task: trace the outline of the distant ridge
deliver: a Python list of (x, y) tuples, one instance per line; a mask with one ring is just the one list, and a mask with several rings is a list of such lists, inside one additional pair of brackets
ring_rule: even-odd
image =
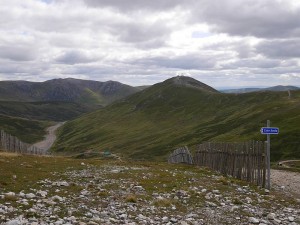
[(125, 97), (138, 91), (138, 89), (115, 81), (110, 81), (104, 82), (68, 78), (64, 79), (55, 79), (42, 82), (16, 81), (0, 81), (0, 101), (15, 101), (28, 102), (57, 101), (72, 102), (105, 106), (115, 100)]
[(295, 86), (289, 86), (277, 85), (279, 86), (275, 86), (266, 88), (247, 88), (233, 89), (223, 90), (220, 92), (227, 93), (245, 93), (261, 91), (281, 91), (296, 90), (300, 90), (300, 88)]

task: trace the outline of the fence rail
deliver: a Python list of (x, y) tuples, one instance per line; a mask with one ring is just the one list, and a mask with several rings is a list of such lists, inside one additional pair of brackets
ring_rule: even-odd
[(37, 148), (37, 147), (21, 141), (16, 137), (6, 133), (5, 131), (1, 130), (0, 135), (0, 149), (1, 149), (8, 152), (12, 152), (24, 154), (46, 155), (49, 153), (43, 149)]
[[(267, 169), (266, 162), (267, 164), (266, 150), (266, 146), (265, 142), (259, 141), (248, 141), (250, 142), (238, 143), (204, 143), (198, 146), (196, 152), (192, 158), (188, 160), (184, 160), (190, 154), (186, 146), (184, 151), (175, 150), (170, 156), (168, 162), (171, 163), (175, 163), (182, 162), (192, 164), (199, 166), (203, 166), (219, 172), (227, 176), (231, 176), (238, 179), (243, 180), (261, 187), (266, 187), (267, 181), (266, 171)], [(186, 155), (183, 157), (184, 153)]]

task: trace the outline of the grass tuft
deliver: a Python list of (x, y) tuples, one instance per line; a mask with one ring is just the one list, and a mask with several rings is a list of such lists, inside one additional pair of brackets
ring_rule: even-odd
[(132, 194), (130, 194), (125, 197), (125, 201), (129, 203), (137, 203), (137, 196)]

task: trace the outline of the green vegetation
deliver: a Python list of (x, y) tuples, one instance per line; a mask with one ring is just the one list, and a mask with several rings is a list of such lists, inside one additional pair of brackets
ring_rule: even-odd
[(271, 168), (279, 170), (283, 170), (295, 172), (299, 172), (300, 174), (300, 160), (298, 161), (294, 161), (288, 162), (283, 165), (278, 165), (278, 163), (273, 163), (271, 164)]
[(179, 82), (170, 79), (164, 82), (155, 85), (95, 112), (90, 113), (67, 123), (59, 130), (59, 136), (52, 151), (61, 154), (77, 154), (81, 152), (96, 150), (110, 149), (113, 154), (117, 154), (122, 157), (129, 157), (134, 159), (157, 160), (166, 160), (167, 155), (176, 147), (187, 145), (194, 148), (197, 144), (207, 141), (222, 141), (229, 142), (249, 140), (265, 140), (267, 136), (259, 134), (260, 128), (265, 126), (267, 119), (271, 120), (271, 125), (280, 128), (280, 133), (277, 137), (272, 136), (272, 143), (271, 156), (273, 161), (285, 158), (300, 158), (299, 136), (300, 132), (300, 91), (291, 91), (292, 95), (289, 99), (287, 92), (260, 92), (241, 94), (222, 94), (195, 82)]
[(0, 114), (9, 116), (26, 118), (27, 119), (40, 120), (63, 121), (73, 119), (83, 114), (94, 110), (99, 109), (99, 107), (93, 106), (84, 105), (76, 103), (68, 102), (26, 102), (4, 101), (0, 101)]
[(54, 124), (53, 122), (47, 121), (30, 120), (21, 118), (5, 116), (4, 115), (0, 115), (0, 129), (3, 130), (9, 134), (10, 134), (17, 137), (22, 141), (28, 143), (34, 143), (39, 141), (43, 139), (44, 135), (46, 135), (46, 128)]

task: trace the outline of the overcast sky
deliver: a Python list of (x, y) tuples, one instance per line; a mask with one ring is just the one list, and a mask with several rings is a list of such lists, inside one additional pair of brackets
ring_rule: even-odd
[(216, 88), (244, 86), (300, 85), (300, 0), (148, 0), (8, 0), (1, 0), (0, 13), (0, 80), (20, 80), (43, 81), (55, 78), (65, 78), (69, 77), (102, 81), (113, 80), (135, 86), (155, 83), (180, 74), (191, 76)]

